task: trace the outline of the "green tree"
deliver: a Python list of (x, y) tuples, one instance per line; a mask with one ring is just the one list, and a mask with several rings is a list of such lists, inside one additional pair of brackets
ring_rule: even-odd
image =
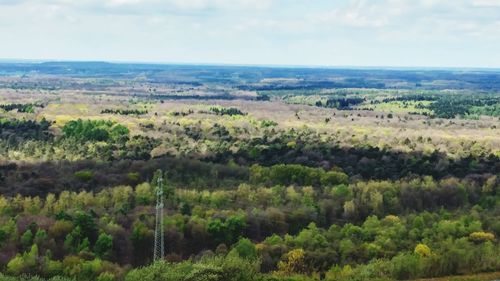
[(14, 275), (19, 275), (24, 272), (25, 266), (24, 261), (22, 255), (18, 254), (8, 262), (7, 267), (7, 272)]
[(138, 220), (134, 222), (132, 229), (132, 233), (130, 238), (132, 242), (134, 253), (134, 261), (138, 264), (146, 264), (151, 258), (151, 250), (153, 246), (153, 242), (154, 234), (153, 230), (150, 229), (141, 221)]
[(94, 247), (94, 251), (98, 257), (103, 258), (109, 258), (113, 245), (113, 237), (110, 235), (103, 233), (101, 233), (98, 238), (96, 242)]
[(234, 251), (238, 254), (238, 256), (244, 259), (253, 260), (257, 259), (257, 251), (255, 246), (249, 239), (245, 238), (241, 238), (234, 246), (233, 249), (230, 254)]
[(31, 245), (32, 245), (33, 239), (33, 234), (31, 230), (29, 229), (24, 232), (24, 233), (21, 237), (21, 242), (24, 247), (27, 248)]

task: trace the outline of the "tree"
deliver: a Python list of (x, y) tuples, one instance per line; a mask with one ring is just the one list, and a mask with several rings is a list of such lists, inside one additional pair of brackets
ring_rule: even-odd
[(307, 272), (307, 267), (305, 263), (306, 259), (305, 251), (302, 249), (294, 249), (287, 253), (283, 258), (278, 264), (278, 270), (276, 273), (283, 276), (288, 276), (296, 274), (303, 274)]
[(22, 245), (26, 248), (32, 245), (33, 239), (33, 234), (31, 230), (29, 229), (25, 231), (25, 232), (21, 237), (21, 241)]
[(94, 250), (98, 257), (103, 258), (109, 258), (111, 249), (112, 249), (113, 245), (113, 237), (110, 235), (103, 233), (101, 233), (98, 238), (95, 244), (94, 249)]
[(134, 259), (137, 264), (146, 264), (151, 258), (151, 250), (153, 246), (154, 232), (150, 229), (141, 221), (135, 221), (132, 228), (132, 233), (130, 239), (131, 239), (134, 251)]
[(180, 206), (179, 207), (181, 214), (189, 216), (191, 215), (191, 205), (190, 207), (189, 203), (185, 202), (181, 202)]
[(423, 257), (429, 257), (431, 254), (431, 250), (427, 245), (423, 244), (418, 244), (415, 248), (414, 252), (420, 256)]
[(83, 212), (77, 212), (74, 219), (74, 223), (75, 227), (79, 227), (81, 232), (81, 237), (83, 238), (84, 237), (89, 238), (90, 241), (95, 241), (97, 232), (97, 226), (95, 223), (94, 219), (91, 214)]
[(217, 244), (225, 243), (226, 244), (234, 244), (239, 237), (242, 233), (246, 226), (245, 216), (241, 215), (235, 215), (228, 218), (224, 221), (220, 219), (215, 219), (210, 221), (207, 226), (207, 232), (211, 234)]
[(326, 239), (322, 234), (318, 228), (315, 223), (310, 223), (306, 229), (304, 229), (295, 237), (294, 242), (296, 245), (304, 249), (308, 250), (323, 249), (327, 247), (328, 243)]
[(230, 243), (230, 244), (234, 243), (235, 240), (239, 238), (246, 226), (246, 222), (245, 217), (244, 215), (236, 215), (230, 217), (226, 220), (225, 225), (227, 230), (226, 237), (226, 242)]
[(66, 138), (67, 137), (71, 137), (83, 141), (105, 141), (109, 140), (118, 141), (124, 138), (128, 137), (129, 131), (125, 126), (115, 123), (111, 121), (97, 120), (83, 120), (79, 119), (77, 120), (73, 120), (66, 123), (62, 130)]
[(326, 274), (326, 280), (331, 281), (344, 280), (348, 280), (352, 279), (353, 275), (353, 271), (350, 265), (346, 265), (343, 267), (338, 266), (340, 265), (335, 265), (330, 268), (330, 269)]
[(392, 272), (393, 278), (400, 280), (415, 279), (421, 276), (422, 267), (421, 260), (420, 256), (415, 254), (402, 253), (394, 257), (391, 261), (393, 267)]
[(155, 193), (152, 186), (148, 183), (146, 183), (148, 182), (137, 185), (135, 189), (135, 200), (138, 205), (148, 205), (155, 201)]
[(50, 236), (55, 238), (56, 239), (61, 239), (65, 238), (67, 234), (68, 234), (72, 231), (73, 227), (73, 223), (71, 221), (65, 220), (58, 220), (50, 227), (49, 232)]
[(241, 238), (234, 246), (232, 251), (231, 252), (235, 251), (238, 255), (240, 257), (244, 259), (253, 260), (257, 259), (257, 251), (255, 246), (249, 239), (245, 238)]
[(343, 207), (344, 209), (344, 216), (349, 219), (356, 219), (357, 217), (357, 209), (356, 204), (353, 199), (349, 201), (345, 202)]
[(24, 261), (22, 255), (18, 254), (8, 262), (7, 266), (7, 270), (9, 273), (17, 276), (24, 272), (25, 264), (24, 266)]
[(485, 232), (481, 231), (477, 231), (479, 232), (474, 232), (469, 235), (470, 240), (477, 243), (480, 243), (488, 241), (494, 241), (495, 239), (495, 235), (492, 233)]
[(77, 226), (67, 235), (64, 241), (64, 244), (67, 250), (73, 253), (78, 253), (82, 251), (88, 251), (90, 247), (90, 243), (89, 238), (84, 235), (82, 231), (81, 226)]
[(47, 237), (47, 233), (46, 232), (44, 229), (39, 228), (36, 233), (33, 242), (36, 244), (40, 247), (44, 241), (45, 241)]
[(339, 249), (341, 254), (342, 261), (346, 262), (349, 261), (350, 257), (352, 260), (354, 257), (353, 255), (356, 250), (356, 247), (352, 240), (348, 238), (345, 238), (340, 241)]
[(29, 252), (26, 252), (22, 255), (18, 254), (8, 262), (7, 267), (8, 272), (14, 275), (19, 275), (22, 273), (35, 273), (35, 268), (37, 264), (38, 252), (38, 247), (35, 243), (31, 248)]
[(210, 221), (207, 226), (207, 232), (211, 234), (217, 244), (224, 243), (225, 243), (225, 224), (220, 219), (216, 219)]

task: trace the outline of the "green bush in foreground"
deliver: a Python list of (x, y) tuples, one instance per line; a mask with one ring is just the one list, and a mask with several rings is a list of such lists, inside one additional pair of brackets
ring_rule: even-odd
[(14, 277), (6, 276), (1, 273), (0, 274), (0, 281), (75, 281), (75, 279), (65, 277), (57, 276), (50, 279), (44, 279), (40, 277), (34, 276), (26, 276)]
[(254, 281), (263, 280), (259, 272), (259, 263), (245, 260), (234, 255), (230, 255), (226, 257), (211, 257), (203, 258), (200, 262), (196, 263), (189, 261), (185, 261), (177, 264), (164, 262), (158, 262), (150, 266), (132, 270), (127, 275), (125, 281), (147, 281), (151, 280), (174, 281), (217, 281), (221, 280), (228, 281)]

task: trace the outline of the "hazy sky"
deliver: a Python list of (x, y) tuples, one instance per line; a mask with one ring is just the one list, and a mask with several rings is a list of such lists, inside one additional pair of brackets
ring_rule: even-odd
[(128, 61), (202, 63), (304, 65), (346, 66), (435, 66), (500, 67), (500, 0), (254, 0), (0, 0), (0, 58)]

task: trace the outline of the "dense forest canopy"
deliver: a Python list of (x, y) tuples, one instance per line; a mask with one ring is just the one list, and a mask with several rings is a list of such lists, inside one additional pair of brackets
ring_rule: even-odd
[[(94, 280), (105, 281), (190, 280), (294, 281), (401, 280), (465, 275), (472, 280), (492, 280), (500, 277), (500, 129), (499, 125), (500, 73), (494, 70), (439, 70), (291, 68), (50, 62), (44, 63), (0, 64), (0, 280)], [(159, 176), (165, 180), (164, 200), (165, 254), (161, 262), (153, 263), (156, 191)]]

